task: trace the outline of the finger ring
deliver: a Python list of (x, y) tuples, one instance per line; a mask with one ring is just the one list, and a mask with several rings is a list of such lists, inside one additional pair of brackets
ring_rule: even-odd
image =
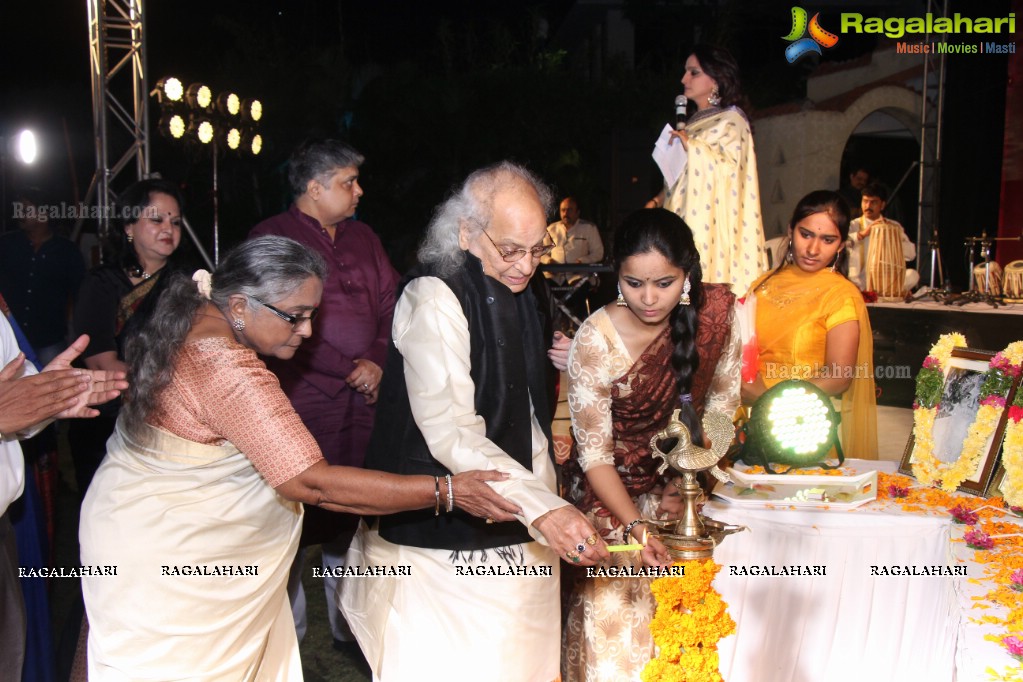
[(487, 518), (486, 519), (486, 524), (491, 524), (495, 523), (494, 519), (489, 517)]
[(365, 389), (369, 389), (369, 385), (368, 383), (364, 383), (363, 386)]
[(581, 560), (579, 556), (577, 555), (571, 557), (571, 561), (574, 563), (579, 563)]
[(576, 545), (576, 551), (580, 554), (584, 553), (586, 550), (586, 545), (582, 542), (580, 542), (580, 543)]
[(590, 545), (595, 545), (597, 542), (598, 538), (598, 534), (594, 533), (586, 539), (586, 543)]
[(579, 555), (572, 551), (568, 551), (565, 556), (570, 559), (574, 561), (578, 561), (579, 559)]

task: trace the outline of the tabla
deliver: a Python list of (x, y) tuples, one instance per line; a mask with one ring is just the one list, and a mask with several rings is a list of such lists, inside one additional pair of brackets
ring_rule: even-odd
[(866, 290), (875, 292), (880, 300), (902, 300), (906, 270), (901, 241), (901, 229), (895, 225), (880, 220), (870, 229), (867, 258), (866, 279)]
[(1006, 302), (1023, 303), (1023, 260), (1014, 260), (1006, 265), (1003, 273), (1002, 288)]
[[(974, 289), (979, 292), (987, 294), (991, 296), (1001, 296), (1002, 290), (1001, 284), (1002, 278), (1002, 269), (998, 263), (991, 261), (992, 262), (979, 264), (974, 267)], [(986, 266), (990, 268), (989, 274), (986, 278), (985, 271)]]

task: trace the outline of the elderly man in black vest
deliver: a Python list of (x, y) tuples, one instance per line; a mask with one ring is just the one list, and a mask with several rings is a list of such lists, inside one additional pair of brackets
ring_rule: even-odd
[(438, 487), (446, 485), (446, 476), (469, 468), (500, 470), (508, 476), (492, 486), (521, 509), (514, 522), (483, 520), (440, 508), (398, 515), (361, 528), (352, 549), (365, 566), (409, 566), (409, 575), (365, 578), (347, 583), (341, 604), (375, 674), (383, 682), (421, 677), (424, 663), (448, 680), (553, 680), (559, 677), (560, 640), (559, 559), (590, 566), (609, 556), (602, 541), (582, 515), (555, 493), (555, 471), (550, 444), (551, 407), (548, 397), (546, 346), (550, 342), (541, 306), (529, 284), (540, 259), (550, 248), (544, 244), (551, 191), (525, 168), (506, 162), (474, 172), (438, 210), (419, 251), (420, 264), (403, 280), (392, 331), (392, 345), (382, 381), (378, 411), (365, 465), (387, 471), (435, 475)]

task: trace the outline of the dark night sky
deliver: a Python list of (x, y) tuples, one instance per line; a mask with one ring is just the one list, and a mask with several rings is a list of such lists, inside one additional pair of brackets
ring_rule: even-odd
[[(343, 117), (346, 104), (369, 77), (408, 59), (433, 74), (439, 72), (437, 36), (445, 25), (464, 37), (464, 26), (473, 26), (473, 39), (487, 48), (492, 26), (504, 24), (519, 32), (534, 17), (544, 15), (555, 40), (567, 16), (576, 16), (585, 6), (568, 0), (541, 2), (446, 0), (264, 0), (242, 1), (152, 0), (147, 3), (149, 77), (152, 85), (163, 75), (179, 75), (185, 83), (203, 79), (217, 91), (230, 84), (243, 95), (259, 95), (266, 104), (271, 143), (261, 162), (264, 176), (278, 167), (292, 145), (306, 133), (327, 131)], [(58, 10), (46, 2), (0, 2), (0, 23), (5, 37), (0, 43), (0, 136), (30, 123), (40, 132), (44, 160), (28, 173), (12, 170), (7, 182), (43, 185), (61, 199), (82, 198), (95, 168), (88, 69), (86, 1), (76, 0)], [(769, 0), (760, 3), (665, 0), (628, 0), (628, 9), (639, 17), (667, 11), (668, 21), (656, 21), (636, 29), (637, 71), (663, 72), (665, 97), (675, 90), (685, 47), (696, 39), (727, 44), (740, 61), (746, 90), (755, 108), (799, 98), (808, 67), (784, 63), (781, 36), (788, 32), (788, 0)], [(946, 125), (962, 132), (949, 131), (946, 166), (967, 169), (953, 181), (955, 196), (982, 197), (982, 201), (958, 202), (942, 224), (993, 224), (997, 219), (1006, 60), (988, 56), (969, 58), (950, 59)], [(153, 166), (186, 183), (208, 184), (206, 164), (154, 140)], [(891, 12), (907, 16), (922, 14), (922, 1), (858, 3), (825, 0), (805, 7), (821, 9), (824, 25), (840, 11)], [(352, 90), (330, 100), (338, 110), (303, 117), (291, 101), (298, 95), (314, 99), (330, 87), (312, 76), (332, 71)], [(828, 62), (858, 57), (876, 43), (874, 38), (846, 39), (823, 57)], [(537, 115), (539, 123), (555, 109), (572, 106), (572, 91), (554, 96)], [(984, 14), (1005, 16), (1011, 0), (984, 2)], [(307, 65), (306, 56), (326, 54), (333, 47), (336, 62)], [(977, 5), (961, 0), (952, 2), (952, 10), (977, 15)], [(287, 130), (274, 129), (272, 121), (287, 121)]]
[[(512, 21), (523, 14), (523, 2), (420, 1), (352, 2), (348, 0), (219, 0), (212, 2), (155, 0), (146, 4), (149, 87), (164, 75), (178, 75), (186, 84), (200, 79), (217, 89), (217, 83), (209, 81), (219, 75), (260, 89), (259, 65), (245, 60), (253, 58), (244, 36), (247, 32), (260, 33), (275, 49), (290, 52), (340, 44), (339, 36), (344, 32), (344, 55), (354, 68), (369, 62), (385, 63), (422, 57), (424, 36), (432, 36), (439, 22), (462, 22), (480, 20)], [(0, 25), (5, 33), (0, 45), (0, 62), (5, 66), (0, 84), (0, 135), (10, 134), (30, 125), (41, 137), (41, 163), (22, 177), (29, 184), (59, 184), (61, 193), (71, 191), (71, 167), (75, 169), (79, 195), (83, 194), (95, 165), (94, 156), (88, 54), (87, 2), (78, 0), (57, 11), (48, 3), (0, 2)], [(545, 3), (547, 13), (563, 14), (571, 1)], [(276, 54), (264, 52), (254, 56), (272, 64)], [(287, 106), (262, 96), (271, 116), (273, 106)], [(303, 83), (303, 73), (294, 73), (295, 82)], [(313, 89), (318, 85), (309, 81), (302, 86)]]

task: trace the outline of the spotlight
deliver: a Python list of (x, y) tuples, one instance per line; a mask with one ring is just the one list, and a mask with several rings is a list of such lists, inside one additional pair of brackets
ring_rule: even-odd
[(167, 77), (162, 79), (158, 82), (156, 91), (159, 95), (161, 99), (165, 98), (170, 101), (177, 102), (181, 101), (184, 94), (184, 89), (180, 80), (174, 77)]
[(25, 129), (16, 135), (16, 147), (18, 160), (25, 164), (32, 164), (36, 159), (38, 148), (35, 135), (31, 130)]
[(262, 118), (263, 112), (263, 107), (261, 103), (258, 99), (245, 100), (244, 109), (244, 113), (248, 119), (254, 122), (258, 122)]
[(190, 107), (199, 109), (204, 111), (209, 110), (212, 102), (212, 92), (208, 86), (197, 83), (189, 86), (186, 97), (187, 102)]
[(799, 380), (788, 380), (777, 384), (762, 395), (753, 406), (751, 417), (745, 428), (746, 440), (738, 457), (748, 464), (763, 466), (768, 473), (776, 473), (770, 468), (771, 463), (784, 464), (794, 468), (817, 466), (824, 468), (836, 468), (823, 462), (833, 447), (837, 450), (839, 467), (845, 459), (837, 436), (837, 426), (841, 418), (834, 410), (830, 397), (810, 382)]
[(217, 97), (217, 106), (221, 113), (230, 116), (238, 116), (241, 110), (241, 101), (237, 94), (231, 93), (223, 93)]
[(190, 130), (202, 144), (208, 144), (213, 140), (215, 132), (212, 123), (207, 120), (201, 120), (192, 123)]
[(239, 148), (241, 140), (241, 132), (236, 128), (232, 128), (227, 132), (226, 139), (227, 146), (232, 150), (236, 150)]
[(181, 115), (175, 114), (163, 116), (160, 120), (159, 125), (161, 132), (175, 139), (180, 139), (185, 134), (187, 127), (184, 119)]
[(250, 148), (253, 155), (257, 155), (261, 152), (262, 146), (263, 141), (261, 135), (257, 134), (252, 137)]

